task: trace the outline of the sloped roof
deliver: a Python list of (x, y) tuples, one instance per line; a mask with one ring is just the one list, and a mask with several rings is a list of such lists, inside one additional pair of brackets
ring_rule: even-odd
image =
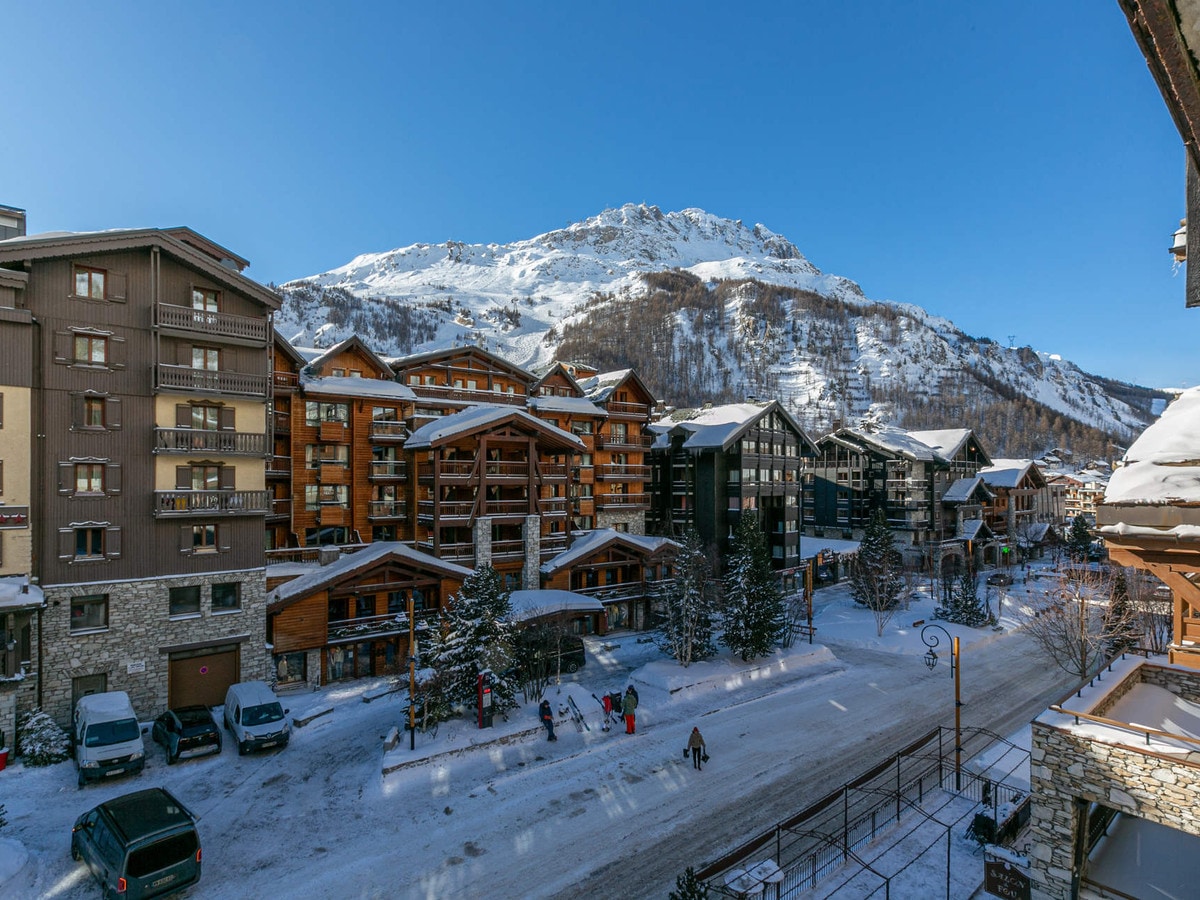
[(1041, 475), (1033, 460), (1027, 459), (995, 459), (993, 464), (980, 470), (979, 474), (989, 486), (1013, 489), (1017, 488), (1026, 475), (1031, 470)]
[(555, 589), (513, 590), (508, 597), (516, 621), (525, 621), (556, 613), (576, 611), (587, 612), (604, 612), (604, 605), (596, 598), (566, 590)]
[(529, 385), (538, 380), (536, 376), (502, 357), (476, 346), (459, 346), (432, 350), (400, 357), (390, 357), (385, 360), (394, 371), (420, 366), (434, 364), (440, 361), (448, 362), (457, 357), (479, 357), (495, 368)]
[(649, 400), (653, 403), (656, 398), (639, 376), (634, 369), (629, 368), (601, 373), (577, 381), (587, 397), (597, 403), (607, 402), (611, 398), (611, 394), (621, 385), (627, 381), (632, 379)]
[(968, 503), (977, 491), (982, 493), (985, 497), (990, 499), (993, 495), (987, 489), (984, 484), (984, 479), (978, 475), (973, 477), (956, 479), (945, 492), (942, 498), (942, 503)]
[(598, 406), (589, 399), (581, 397), (543, 396), (529, 397), (527, 406), (545, 412), (560, 412), (566, 414), (595, 416), (607, 418), (608, 414), (606, 410)]
[(304, 394), (359, 397), (403, 401), (415, 401), (416, 396), (410, 387), (393, 381), (373, 378), (338, 376), (321, 377), (301, 374), (299, 382)]
[(496, 404), (480, 404), (450, 415), (438, 418), (420, 427), (410, 435), (405, 445), (407, 449), (428, 449), (462, 436), (489, 429), (505, 421), (511, 420), (523, 428), (537, 432), (560, 446), (568, 446), (573, 449), (584, 451), (586, 445), (579, 437), (549, 424), (526, 411), (512, 406)]
[(956, 537), (960, 539), (973, 541), (988, 538), (994, 535), (982, 519), (971, 519), (962, 521)]
[(1200, 504), (1200, 388), (1192, 388), (1185, 391), (1165, 409), (1161, 416), (1136, 439), (1126, 452), (1123, 466), (1114, 471), (1109, 480), (1104, 505), (1187, 505)]
[(369, 361), (391, 379), (395, 377), (395, 373), (387, 363), (375, 353), (356, 335), (352, 335), (324, 351), (317, 357), (310, 360), (309, 365), (315, 369), (320, 367), (328, 362), (338, 354), (353, 349), (360, 351)]
[(569, 548), (546, 562), (540, 568), (541, 573), (549, 575), (561, 570), (589, 557), (608, 546), (615, 544), (622, 545), (647, 554), (652, 554), (669, 547), (678, 548), (680, 544), (668, 538), (639, 535), (607, 529), (596, 529), (577, 537)]
[(729, 404), (698, 410), (677, 410), (666, 417), (648, 425), (649, 430), (659, 435), (654, 446), (666, 446), (666, 436), (683, 432), (690, 433), (682, 445), (685, 450), (727, 449), (758, 421), (772, 412), (777, 413), (797, 432), (802, 442), (816, 453), (816, 448), (800, 426), (778, 401)]
[(400, 542), (376, 542), (351, 554), (344, 554), (337, 560), (314, 571), (278, 586), (271, 593), (268, 599), (268, 611), (273, 612), (283, 608), (300, 599), (350, 576), (386, 561), (394, 560), (422, 569), (460, 578), (465, 578), (472, 574), (473, 570), (439, 559)]
[(556, 374), (561, 375), (576, 392), (581, 397), (585, 393), (579, 383), (569, 370), (566, 364), (560, 361), (556, 360), (549, 365), (545, 371), (540, 373), (540, 376), (531, 388), (531, 392), (534, 392), (550, 378)]
[(870, 431), (850, 428), (841, 428), (829, 437), (844, 443), (848, 442), (862, 446), (872, 447), (895, 456), (900, 456), (917, 461), (933, 461), (938, 458), (931, 447), (917, 439), (909, 432), (890, 426), (884, 426)]
[[(912, 437), (930, 447), (939, 456), (948, 461), (954, 458), (962, 448), (964, 444), (974, 436), (972, 430), (967, 428), (915, 431), (910, 432)], [(986, 454), (980, 447), (980, 454), (987, 458)]]

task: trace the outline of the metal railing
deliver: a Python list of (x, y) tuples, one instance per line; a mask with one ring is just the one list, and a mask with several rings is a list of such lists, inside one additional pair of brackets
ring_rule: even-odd
[(376, 500), (368, 502), (368, 519), (407, 519), (407, 514), (404, 502), (396, 500)]
[(649, 506), (649, 493), (632, 493), (630, 494), (602, 494), (594, 497), (596, 508), (601, 509), (621, 508), (630, 509)]
[(382, 441), (401, 441), (407, 439), (409, 433), (407, 424), (399, 421), (383, 420), (373, 420), (370, 425), (369, 434), (371, 440)]
[(178, 390), (260, 397), (268, 396), (269, 379), (265, 375), (198, 369), (187, 366), (159, 363), (156, 367), (156, 387), (160, 389)]
[(405, 478), (407, 473), (406, 462), (399, 460), (373, 460), (370, 465), (369, 479), (374, 480), (396, 480)]

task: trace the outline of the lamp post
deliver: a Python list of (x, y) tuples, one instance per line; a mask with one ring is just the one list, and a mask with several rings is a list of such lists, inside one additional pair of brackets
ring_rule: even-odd
[(921, 639), (928, 649), (924, 657), (925, 664), (931, 671), (936, 667), (939, 658), (934, 649), (940, 644), (940, 637), (935, 633), (926, 634), (933, 629), (943, 632), (951, 646), (951, 675), (954, 679), (955, 689), (955, 791), (962, 791), (961, 766), (962, 743), (961, 738), (961, 670), (959, 654), (959, 637), (951, 635), (944, 627), (936, 624), (928, 624), (921, 629)]
[(410, 688), (409, 695), (410, 699), (409, 706), (410, 751), (415, 750), (415, 675), (416, 653), (415, 643), (414, 600), (410, 590), (407, 606), (407, 614), (409, 626), (409, 642), (408, 646), (409, 660), (409, 676)]

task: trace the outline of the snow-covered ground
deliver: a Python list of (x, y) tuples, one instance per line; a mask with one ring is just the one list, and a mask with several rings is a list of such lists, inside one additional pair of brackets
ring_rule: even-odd
[[(484, 731), (468, 721), (443, 723), (434, 739), (418, 733), (414, 752), (404, 734), (398, 747), (385, 753), (384, 738), (402, 720), (402, 694), (383, 694), (385, 680), (370, 679), (283, 698), (293, 718), (329, 707), (332, 711), (295, 730), (289, 748), (240, 758), (229, 740), (221, 755), (166, 766), (160, 746), (149, 744), (145, 774), (77, 790), (73, 762), (35, 770), (13, 761), (0, 775), (0, 796), (10, 823), (0, 834), (0, 897), (78, 898), (96, 896), (95, 882), (67, 853), (71, 823), (80, 813), (113, 796), (156, 785), (167, 787), (197, 813), (204, 850), (204, 878), (185, 897), (258, 897), (284, 890), (294, 897), (473, 897), (664, 896), (685, 866), (704, 863), (713, 834), (730, 848), (772, 826), (779, 816), (754, 804), (732, 821), (723, 812), (766, 785), (795, 783), (798, 774), (846, 740), (878, 760), (894, 750), (888, 730), (901, 721), (937, 716), (948, 707), (948, 651), (932, 674), (921, 665), (920, 619), (931, 623), (934, 603), (925, 584), (878, 636), (871, 612), (855, 608), (844, 585), (818, 590), (815, 608), (816, 640), (748, 664), (727, 655), (682, 669), (637, 634), (588, 639), (588, 665), (546, 692), (559, 715), (557, 743), (546, 743), (532, 701)], [(1016, 586), (992, 590), (993, 603), (1004, 599), (1000, 631), (945, 626), (962, 639), (962, 655), (978, 668), (1015, 632), (1007, 611), (1028, 591), (1018, 570)], [(599, 696), (635, 684), (640, 694), (637, 735), (602, 730)], [(697, 834), (691, 857), (644, 859), (638, 852), (689, 832)], [(693, 725), (703, 731), (712, 760), (698, 773), (681, 753)], [(577, 731), (567, 713), (569, 696), (584, 713), (589, 730)], [(969, 843), (954, 841), (968, 858), (963, 870), (983, 870)], [(1007, 659), (998, 659), (997, 669), (1030, 678)]]

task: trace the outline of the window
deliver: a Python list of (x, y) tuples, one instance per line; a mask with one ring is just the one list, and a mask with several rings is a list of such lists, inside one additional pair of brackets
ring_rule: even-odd
[(198, 404), (190, 407), (190, 428), (198, 430), (218, 430), (220, 426), (221, 407), (210, 405)]
[(106, 274), (105, 270), (98, 269), (82, 266), (75, 266), (74, 272), (75, 280), (75, 296), (93, 299), (105, 299), (106, 295), (105, 286)]
[(366, 618), (376, 616), (376, 600), (375, 595), (356, 596), (355, 603), (355, 618)]
[(220, 352), (217, 348), (194, 346), (192, 348), (192, 368), (208, 371), (219, 371)]
[(347, 371), (343, 368), (337, 367), (333, 367), (331, 370), (331, 377), (345, 377)]
[(581, 467), (592, 467), (593, 463), (593, 458), (591, 453), (587, 453), (577, 455), (578, 465)]
[(348, 485), (326, 485), (305, 485), (305, 508), (309, 510), (316, 510), (323, 506), (339, 506), (348, 509)]
[(349, 377), (354, 378), (362, 378), (362, 371), (357, 369), (349, 369)]
[(76, 364), (97, 365), (106, 365), (108, 358), (108, 339), (104, 336), (76, 333), (74, 337), (74, 360)]
[(217, 553), (217, 527), (214, 523), (192, 525), (192, 553)]
[(573, 422), (571, 426), (572, 433), (579, 435), (589, 435), (593, 433), (593, 423), (590, 421), (583, 421), (581, 422)]
[(101, 527), (82, 527), (74, 529), (75, 541), (75, 551), (74, 555), (76, 559), (104, 558), (105, 539), (105, 529)]
[(317, 468), (323, 465), (334, 465), (349, 466), (349, 445), (343, 444), (327, 444), (311, 445), (305, 447), (306, 468)]
[(393, 422), (398, 420), (398, 413), (395, 408), (387, 407), (372, 407), (372, 421), (389, 421)]
[(212, 585), (212, 612), (229, 612), (241, 609), (240, 592), (240, 582), (216, 583)]
[(213, 464), (190, 465), (190, 489), (196, 491), (215, 491), (221, 488), (221, 466)]
[(95, 594), (76, 597), (71, 598), (70, 621), (70, 633), (76, 633), (108, 629), (108, 594)]
[(104, 476), (105, 466), (101, 463), (75, 463), (74, 468), (75, 494), (104, 494)]
[(104, 398), (98, 397), (83, 397), (83, 418), (80, 426), (87, 428), (104, 428), (106, 424), (105, 409), (106, 404)]
[(203, 288), (192, 288), (192, 308), (199, 311), (210, 312), (217, 312), (219, 308), (219, 292), (215, 290)]
[(306, 401), (305, 406), (306, 425), (313, 427), (317, 426), (324, 422), (339, 422), (344, 423), (348, 421), (349, 409), (348, 404), (310, 401)]
[(201, 589), (199, 585), (193, 585), (184, 587), (174, 587), (169, 589), (169, 616), (174, 617), (200, 615), (200, 597)]

